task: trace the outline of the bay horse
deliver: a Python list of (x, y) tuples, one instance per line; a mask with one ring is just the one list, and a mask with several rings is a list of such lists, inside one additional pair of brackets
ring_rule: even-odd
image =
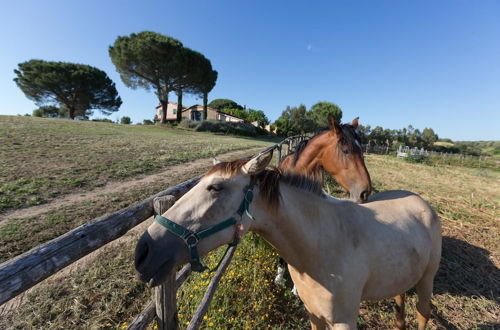
[[(368, 199), (372, 189), (370, 176), (364, 161), (360, 136), (356, 133), (359, 123), (359, 117), (355, 118), (350, 124), (338, 124), (331, 114), (327, 116), (328, 129), (298, 144), (295, 152), (287, 156), (279, 163), (278, 167), (286, 172), (304, 175), (323, 183), (323, 170), (329, 173), (350, 195), (351, 200), (361, 204)], [(274, 282), (278, 285), (283, 285), (286, 266), (284, 260), (280, 257), (277, 275)], [(296, 295), (296, 286), (291, 290)]]
[(287, 156), (279, 163), (278, 167), (289, 172), (308, 176), (322, 182), (322, 172), (323, 168), (327, 172), (349, 193), (352, 200), (358, 202), (365, 202), (368, 198), (372, 189), (370, 177), (364, 161), (362, 147), (360, 138), (356, 130), (358, 126), (359, 117), (354, 119), (350, 124), (338, 124), (332, 115), (328, 115), (328, 129), (314, 136), (308, 140), (303, 141), (299, 143), (295, 152)]
[(322, 193), (321, 184), (302, 175), (288, 174), (277, 168), (266, 169), (272, 157), (272, 150), (248, 159), (220, 163), (211, 168), (197, 184), (152, 224), (140, 238), (135, 250), (135, 267), (139, 279), (153, 286), (159, 285), (176, 266), (188, 262), (194, 267), (200, 266), (200, 257), (224, 244), (236, 241), (249, 230), (256, 232), (269, 242), (286, 261), (300, 297), (309, 313), (312, 329), (355, 329), (360, 300), (396, 297), (396, 326), (404, 330), (404, 293), (415, 285), (418, 298), (417, 308), (418, 330), (424, 330), (430, 314), (430, 300), (433, 288), (433, 280), (439, 266), (441, 251), (441, 227), (439, 218), (426, 201), (414, 193), (403, 191), (387, 191), (375, 195), (373, 202), (359, 204), (346, 200), (338, 200)]

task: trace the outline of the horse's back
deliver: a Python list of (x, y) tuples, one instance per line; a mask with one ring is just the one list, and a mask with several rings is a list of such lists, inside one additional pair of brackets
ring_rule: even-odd
[(419, 220), (427, 227), (433, 230), (440, 229), (440, 222), (439, 218), (427, 201), (417, 194), (406, 190), (391, 190), (378, 193), (369, 197), (368, 203), (362, 204), (365, 206), (375, 210), (383, 210), (382, 214), (388, 213), (388, 215), (397, 210), (400, 212), (406, 212)]

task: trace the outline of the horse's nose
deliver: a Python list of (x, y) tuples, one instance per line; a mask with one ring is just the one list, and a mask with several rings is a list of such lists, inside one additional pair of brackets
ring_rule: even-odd
[(362, 201), (362, 202), (366, 202), (367, 201), (370, 194), (370, 190), (364, 190), (360, 195), (360, 197)]
[(135, 252), (135, 267), (137, 271), (140, 271), (144, 262), (147, 258), (149, 251), (150, 251), (149, 240), (148, 241), (144, 235), (139, 241), (137, 244)]

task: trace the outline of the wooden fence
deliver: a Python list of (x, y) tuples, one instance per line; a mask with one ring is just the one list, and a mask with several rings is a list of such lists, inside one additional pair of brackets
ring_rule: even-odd
[(482, 155), (478, 156), (443, 152), (426, 150), (422, 148), (410, 148), (407, 146), (399, 146), (397, 150), (386, 145), (364, 145), (363, 148), (367, 154), (371, 153), (378, 154), (391, 154), (401, 158), (407, 158), (417, 160), (430, 159), (435, 165), (455, 165), (479, 168), (491, 168), (496, 169), (500, 168), (500, 161), (494, 157)]
[[(48, 242), (38, 246), (12, 259), (0, 264), (0, 306), (67, 266), (125, 234), (131, 229), (149, 218), (155, 213), (162, 214), (178, 199), (198, 183), (200, 177), (195, 177), (180, 184), (165, 190), (140, 202), (111, 214), (105, 215), (76, 228), (65, 234)], [(144, 329), (156, 317), (160, 329), (177, 329), (176, 291), (188, 277), (192, 271), (188, 263), (180, 271), (168, 275), (166, 280), (162, 285), (155, 289), (155, 299), (147, 305), (129, 326), (129, 329)], [(203, 298), (189, 325), (188, 329), (197, 329), (210, 304), (221, 276), (229, 264), (234, 253), (235, 247), (231, 247), (211, 281)], [(274, 146), (278, 151), (278, 161), (294, 150), (298, 144), (307, 137), (301, 136), (297, 136), (286, 139)]]

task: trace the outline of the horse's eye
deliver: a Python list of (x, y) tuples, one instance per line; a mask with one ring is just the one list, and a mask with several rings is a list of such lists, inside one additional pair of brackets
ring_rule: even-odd
[(349, 154), (349, 150), (347, 149), (344, 150), (342, 149), (343, 154)]
[(209, 185), (207, 188), (208, 191), (213, 191), (218, 192), (222, 190), (224, 188), (220, 185)]

